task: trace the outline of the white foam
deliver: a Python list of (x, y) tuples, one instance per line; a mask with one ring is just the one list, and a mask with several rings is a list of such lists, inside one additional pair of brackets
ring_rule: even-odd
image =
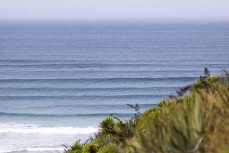
[(47, 148), (39, 147), (35, 148), (31, 147), (29, 147), (25, 150), (32, 152), (34, 152), (41, 151), (39, 152), (50, 151), (64, 151), (64, 149), (62, 148)]
[(5, 153), (14, 152), (18, 152), (25, 151), (25, 149), (21, 149), (16, 147), (17, 146), (12, 145), (8, 145), (6, 146), (4, 145), (0, 147), (0, 153)]
[(0, 134), (4, 133), (8, 133), (25, 134), (61, 134), (67, 134), (71, 135), (76, 134), (90, 134), (94, 133), (98, 131), (98, 128), (90, 127), (84, 127), (86, 128), (78, 127), (44, 127), (35, 125), (17, 124), (10, 125), (8, 124), (0, 124)]
[[(0, 153), (6, 153), (18, 151), (20, 150), (16, 150), (8, 148), (0, 148)], [(20, 151), (22, 151), (21, 149)]]
[(0, 153), (3, 153), (16, 152), (28, 151), (31, 152), (38, 152), (53, 151), (64, 151), (64, 148), (58, 148), (44, 147), (29, 147), (25, 149), (6, 148), (0, 148)]

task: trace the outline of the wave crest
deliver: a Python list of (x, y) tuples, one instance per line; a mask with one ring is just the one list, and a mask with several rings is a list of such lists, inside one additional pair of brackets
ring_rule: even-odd
[(35, 133), (40, 134), (67, 134), (71, 135), (84, 134), (90, 134), (94, 133), (98, 131), (98, 128), (92, 127), (84, 127), (86, 128), (78, 127), (42, 127), (42, 126), (18, 124), (19, 125), (0, 125), (0, 134), (7, 133), (27, 134), (31, 134)]

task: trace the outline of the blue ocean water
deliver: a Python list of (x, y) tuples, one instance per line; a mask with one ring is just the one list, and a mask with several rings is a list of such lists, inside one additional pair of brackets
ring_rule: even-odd
[(99, 122), (106, 116), (110, 114), (124, 119), (132, 116), (134, 111), (126, 105), (139, 103), (141, 112), (157, 104), (160, 100), (176, 93), (179, 88), (189, 84), (203, 73), (206, 66), (212, 74), (221, 73), (223, 68), (229, 69), (229, 23), (200, 23), (135, 22), (12, 22), (0, 21), (0, 152), (54, 152), (63, 150), (62, 144), (70, 145), (79, 139), (85, 140), (94, 132), (98, 130)]

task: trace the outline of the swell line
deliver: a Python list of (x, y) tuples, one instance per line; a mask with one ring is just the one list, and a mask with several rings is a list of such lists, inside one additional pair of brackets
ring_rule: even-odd
[(91, 95), (73, 96), (66, 95), (56, 96), (0, 96), (0, 101), (3, 100), (42, 100), (59, 99), (67, 99), (71, 100), (86, 99), (130, 99), (137, 98), (135, 99), (142, 98), (150, 98), (161, 97), (165, 97), (169, 95), (162, 95), (164, 94), (158, 95), (152, 95), (144, 94), (146, 95), (141, 94), (143, 95), (107, 95)]
[(23, 113), (14, 113), (0, 112), (0, 116), (4, 116), (19, 117), (47, 117), (55, 118), (56, 117), (102, 117), (111, 115), (121, 117), (130, 117), (134, 115), (134, 113), (100, 113), (84, 114), (39, 114)]
[(90, 87), (74, 87), (76, 88), (68, 87), (63, 88), (61, 87), (55, 87), (57, 88), (51, 87), (17, 87), (1, 87), (0, 90), (7, 91), (26, 91), (145, 91), (161, 89), (169, 89), (174, 90), (181, 87), (182, 86), (176, 86), (168, 87), (164, 86), (166, 87)]
[(82, 82), (86, 83), (95, 82), (131, 82), (136, 82), (159, 81), (174, 81), (179, 80), (188, 81), (196, 79), (196, 77), (156, 77), (152, 78), (150, 77), (132, 78), (119, 77), (115, 78), (82, 78), (72, 79), (68, 78), (62, 79), (26, 79), (0, 79), (0, 83), (5, 83), (9, 82), (13, 83), (22, 82), (46, 82), (63, 83), (73, 83)]

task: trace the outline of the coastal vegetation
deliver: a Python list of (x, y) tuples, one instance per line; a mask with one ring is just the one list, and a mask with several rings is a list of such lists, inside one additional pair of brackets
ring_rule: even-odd
[(134, 116), (128, 120), (122, 120), (111, 115), (105, 118), (100, 124), (100, 129), (94, 136), (84, 143), (78, 141), (70, 148), (66, 149), (64, 153), (229, 153), (229, 74), (225, 71), (223, 76), (218, 75), (214, 76), (210, 75), (209, 71), (205, 68), (205, 75), (195, 80), (192, 84), (180, 89), (177, 93), (177, 95), (172, 96), (168, 99), (163, 100), (155, 107), (153, 107), (141, 114), (138, 105), (129, 105), (130, 107), (135, 109), (136, 112)]

